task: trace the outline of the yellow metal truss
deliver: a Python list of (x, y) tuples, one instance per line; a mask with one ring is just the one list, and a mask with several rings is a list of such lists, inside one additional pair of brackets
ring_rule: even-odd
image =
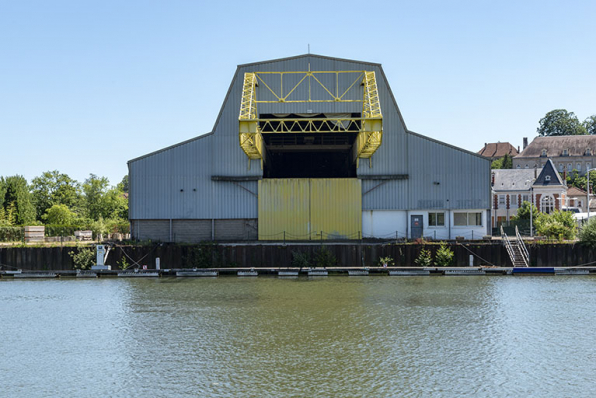
[(258, 124), (257, 117), (256, 92), (256, 78), (255, 73), (245, 73), (244, 78), (239, 120), (239, 141), (241, 147), (249, 159), (262, 159), (263, 155), (263, 141)]
[(370, 158), (382, 143), (382, 116), (375, 73), (367, 71), (364, 74), (364, 91), (363, 108), (364, 124), (362, 130), (359, 134), (356, 141), (356, 149), (357, 157), (362, 158)]
[[(264, 153), (264, 144), (262, 134), (271, 133), (298, 132), (310, 133), (359, 132), (356, 141), (355, 158), (370, 158), (382, 143), (382, 116), (376, 80), (375, 71), (310, 71), (304, 72), (290, 71), (288, 72), (259, 72), (245, 73), (244, 78), (239, 120), (239, 138), (241, 147), (249, 159), (263, 159)], [(257, 103), (324, 103), (326, 102), (362, 102), (362, 118), (321, 118), (275, 119), (258, 118)], [(276, 100), (256, 100), (256, 87), (260, 83)], [(348, 99), (348, 93), (359, 83), (363, 84), (364, 90), (363, 99)], [(339, 91), (339, 77), (345, 75), (353, 79), (352, 83), (343, 92)], [(271, 78), (271, 74), (279, 76), (280, 82), (278, 91), (274, 90), (267, 83), (265, 77)], [(308, 98), (295, 98), (296, 89), (303, 84), (308, 84)], [(327, 98), (312, 99), (313, 86), (322, 87)], [(335, 88), (326, 87), (322, 80), (324, 75), (327, 79), (330, 74), (335, 76)], [(287, 86), (284, 92), (284, 80), (287, 81), (290, 75), (292, 83)]]

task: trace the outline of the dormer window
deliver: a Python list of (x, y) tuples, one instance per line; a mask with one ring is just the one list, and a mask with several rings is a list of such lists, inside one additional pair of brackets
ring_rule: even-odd
[(563, 156), (569, 156), (569, 151), (568, 149), (564, 149), (562, 155)]
[(587, 148), (585, 153), (587, 157), (588, 156), (591, 156), (591, 149), (589, 148)]
[(546, 157), (547, 155), (547, 149), (542, 149), (541, 157)]
[(551, 180), (551, 176), (547, 175), (545, 177), (545, 181), (550, 181)]

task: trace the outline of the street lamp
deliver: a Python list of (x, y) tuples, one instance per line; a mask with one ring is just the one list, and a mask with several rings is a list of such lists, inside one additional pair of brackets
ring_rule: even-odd
[(590, 191), (589, 182), (590, 174), (589, 176), (590, 170), (594, 170), (593, 169), (587, 168), (586, 172), (587, 182), (587, 219), (589, 223), (590, 213)]
[(532, 180), (527, 180), (526, 183), (530, 183), (530, 190), (531, 194), (530, 201), (530, 237), (533, 237), (533, 204), (534, 200), (533, 193), (533, 185), (534, 179), (530, 179)]

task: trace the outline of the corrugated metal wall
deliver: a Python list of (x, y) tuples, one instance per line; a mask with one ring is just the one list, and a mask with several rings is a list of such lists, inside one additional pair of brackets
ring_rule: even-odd
[(270, 240), (291, 239), (295, 240), (324, 239), (359, 239), (362, 229), (362, 217), (361, 184), (359, 179), (266, 179), (259, 182), (259, 217), (258, 224), (260, 240)]
[(311, 193), (310, 197), (311, 215), (311, 231), (320, 238), (327, 239), (360, 239), (362, 231), (362, 208), (361, 181), (357, 179), (311, 179)]
[[(312, 70), (375, 70), (384, 121), (383, 143), (370, 160), (361, 160), (357, 172), (358, 176), (372, 175), (407, 174), (408, 180), (393, 180), (377, 187), (379, 180), (362, 180), (362, 208), (368, 210), (385, 210), (451, 208), (490, 208), (489, 171), (490, 163), (474, 155), (407, 132), (382, 70), (377, 64), (335, 59), (311, 55), (240, 66), (235, 75), (214, 127), (213, 134), (177, 145), (129, 162), (130, 188), (130, 219), (253, 219), (258, 217), (257, 181), (239, 183), (211, 181), (211, 176), (263, 176), (259, 160), (249, 162), (238, 142), (238, 118), (244, 73), (258, 71), (301, 71)], [(324, 103), (261, 105), (258, 112), (305, 113), (309, 110), (316, 112), (360, 112), (360, 104)], [(306, 85), (297, 89), (296, 95), (304, 95)], [(353, 95), (360, 96), (363, 89), (359, 86)], [(265, 94), (262, 84), (258, 89), (262, 98)], [(334, 87), (334, 81), (325, 82)], [(341, 88), (347, 82), (339, 82)]]
[(409, 208), (416, 209), (490, 209), (490, 161), (421, 136), (414, 134), (408, 134), (409, 162)]
[(308, 239), (310, 231), (310, 184), (309, 179), (267, 179), (259, 181), (259, 198), (258, 202), (259, 212), (258, 232), (260, 240), (292, 239)]

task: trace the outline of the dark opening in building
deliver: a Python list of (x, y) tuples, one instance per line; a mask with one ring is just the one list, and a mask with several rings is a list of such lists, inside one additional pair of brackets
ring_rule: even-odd
[(259, 119), (267, 119), (267, 123), (261, 123), (266, 152), (266, 160), (263, 173), (264, 178), (349, 178), (356, 177), (356, 165), (353, 158), (353, 146), (360, 128), (360, 114), (349, 114), (341, 115), (335, 114), (281, 115), (262, 114)]

